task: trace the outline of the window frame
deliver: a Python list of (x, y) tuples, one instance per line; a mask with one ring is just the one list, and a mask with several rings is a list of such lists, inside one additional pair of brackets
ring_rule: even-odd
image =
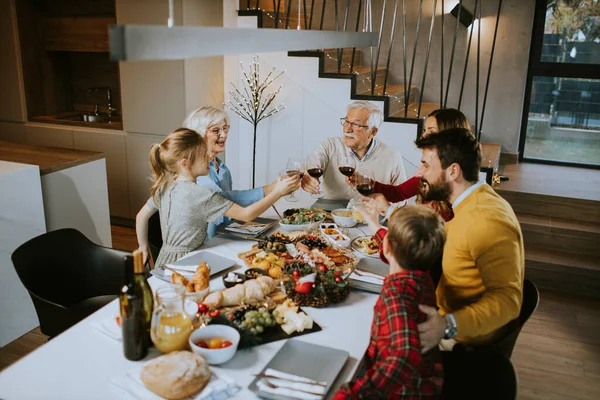
[(522, 115), (518, 149), (519, 153), (518, 161), (524, 161), (544, 164), (582, 167), (594, 169), (600, 169), (599, 165), (553, 160), (549, 160), (534, 158), (529, 158), (524, 155), (531, 98), (533, 86), (533, 78), (537, 76), (550, 77), (591, 79), (600, 80), (600, 63), (596, 64), (542, 62), (541, 59), (543, 46), (545, 23), (547, 6), (548, 0), (536, 0), (528, 65)]

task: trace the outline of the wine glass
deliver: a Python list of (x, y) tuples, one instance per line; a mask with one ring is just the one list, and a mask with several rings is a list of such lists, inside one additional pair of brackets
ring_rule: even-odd
[[(323, 175), (324, 171), (321, 165), (319, 158), (313, 155), (306, 158), (306, 164), (305, 162), (306, 171), (310, 176), (318, 180), (320, 185), (319, 178)], [(323, 197), (324, 193), (320, 189), (319, 185), (319, 191), (315, 194), (311, 194), (311, 197), (318, 199)]]
[(366, 170), (364, 171), (360, 171), (355, 175), (356, 187), (357, 191), (363, 196), (367, 197), (373, 193), (375, 185), (374, 173), (370, 171)]
[(356, 163), (355, 159), (352, 155), (348, 154), (341, 154), (338, 159), (338, 168), (340, 172), (347, 177), (351, 177), (354, 173), (356, 169)]
[[(304, 170), (303, 159), (293, 157), (288, 159), (286, 166), (285, 172), (285, 176), (293, 176), (298, 175), (301, 180), (304, 175)], [(285, 196), (285, 199), (291, 202), (298, 202), (298, 198), (296, 197), (294, 192), (290, 193), (292, 194)]]

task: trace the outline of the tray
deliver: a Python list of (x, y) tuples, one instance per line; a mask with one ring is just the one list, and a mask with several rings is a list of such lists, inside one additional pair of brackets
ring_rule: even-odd
[[(338, 375), (344, 366), (349, 357), (349, 353), (345, 351), (308, 343), (298, 340), (289, 340), (284, 345), (261, 371), (261, 375), (269, 368), (275, 369), (279, 371), (304, 377), (318, 381), (327, 382), (327, 385), (324, 397), (326, 397)], [(277, 400), (297, 400), (296, 398), (262, 392), (257, 388), (256, 383), (262, 378), (256, 377), (249, 386), (249, 390), (255, 393), (262, 398)]]
[[(321, 331), (323, 329), (313, 320), (313, 327), (311, 330), (306, 329), (302, 332), (295, 332), (290, 335), (284, 332), (279, 325), (265, 330), (263, 334), (256, 336), (256, 340), (251, 343), (244, 343), (240, 342), (239, 349), (254, 347), (281, 340), (294, 338), (312, 333)], [(218, 320), (219, 319), (210, 321), (209, 325), (214, 324), (228, 324), (228, 321)], [(297, 312), (301, 312), (303, 311), (300, 307)]]
[[(251, 240), (255, 240), (259, 238), (269, 231), (278, 224), (278, 221), (276, 220), (265, 218), (260, 218), (260, 217), (251, 222), (253, 223), (266, 224), (265, 228), (261, 231), (255, 234), (249, 233), (243, 233), (233, 232), (225, 229), (227, 226), (219, 225), (216, 230), (217, 234), (236, 238), (241, 239)], [(233, 222), (244, 224), (244, 222), (234, 220)]]
[(348, 200), (336, 200), (321, 198), (314, 203), (310, 208), (319, 208), (324, 210), (330, 212), (336, 209), (347, 208)]
[[(183, 258), (170, 265), (187, 278), (193, 276), (195, 269), (185, 270), (184, 266), (198, 266), (201, 262), (205, 262), (210, 268), (210, 274), (211, 276), (219, 273), (229, 268), (237, 265), (235, 261), (207, 251), (201, 251)], [(165, 275), (165, 270), (159, 266), (150, 271), (150, 273), (160, 279), (169, 282), (171, 279), (171, 275)]]

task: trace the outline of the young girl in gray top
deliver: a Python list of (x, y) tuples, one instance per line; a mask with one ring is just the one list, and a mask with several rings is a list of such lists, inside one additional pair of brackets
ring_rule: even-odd
[(163, 244), (155, 265), (160, 266), (174, 262), (186, 254), (198, 248), (204, 243), (209, 223), (222, 216), (244, 221), (252, 221), (264, 212), (281, 197), (299, 189), (299, 176), (282, 178), (271, 193), (259, 201), (245, 208), (235, 204), (218, 193), (196, 184), (196, 178), (209, 173), (207, 149), (205, 140), (193, 130), (182, 128), (170, 133), (161, 144), (153, 144), (149, 156), (152, 172), (151, 197), (136, 216), (136, 231), (139, 247), (145, 254), (149, 254), (148, 245), (148, 220), (156, 211), (160, 211), (160, 220), (163, 239)]

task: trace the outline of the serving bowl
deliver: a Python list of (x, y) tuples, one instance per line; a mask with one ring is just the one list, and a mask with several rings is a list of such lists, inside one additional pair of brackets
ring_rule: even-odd
[(260, 268), (250, 268), (245, 271), (245, 275), (246, 279), (254, 279), (258, 277), (259, 276), (268, 276), (268, 271), (265, 270)]
[[(225, 288), (229, 288), (237, 285), (238, 284), (243, 284), (246, 280), (247, 278), (245, 274), (241, 273), (229, 273), (228, 275), (223, 275), (222, 278)], [(228, 278), (231, 274), (235, 275), (233, 276), (239, 279), (240, 280), (236, 282), (225, 279)]]
[[(354, 218), (352, 210), (346, 208), (344, 209), (337, 209), (332, 211), (331, 214), (334, 221), (338, 226), (346, 228), (354, 227), (357, 223), (357, 220)], [(346, 216), (338, 215), (341, 213), (347, 213), (351, 216)]]
[[(204, 358), (209, 365), (216, 365), (224, 363), (230, 360), (236, 354), (240, 339), (240, 333), (235, 329), (226, 325), (208, 325), (192, 332), (189, 338), (189, 344), (193, 352)], [(218, 338), (224, 341), (229, 341), (232, 343), (230, 346), (223, 348), (212, 349), (201, 347), (196, 344), (200, 341), (209, 342), (213, 338)]]
[(284, 224), (284, 223), (280, 221), (279, 224), (283, 232), (289, 232), (302, 230), (303, 231), (310, 231), (316, 227), (324, 221), (324, 217), (323, 219), (307, 224)]

